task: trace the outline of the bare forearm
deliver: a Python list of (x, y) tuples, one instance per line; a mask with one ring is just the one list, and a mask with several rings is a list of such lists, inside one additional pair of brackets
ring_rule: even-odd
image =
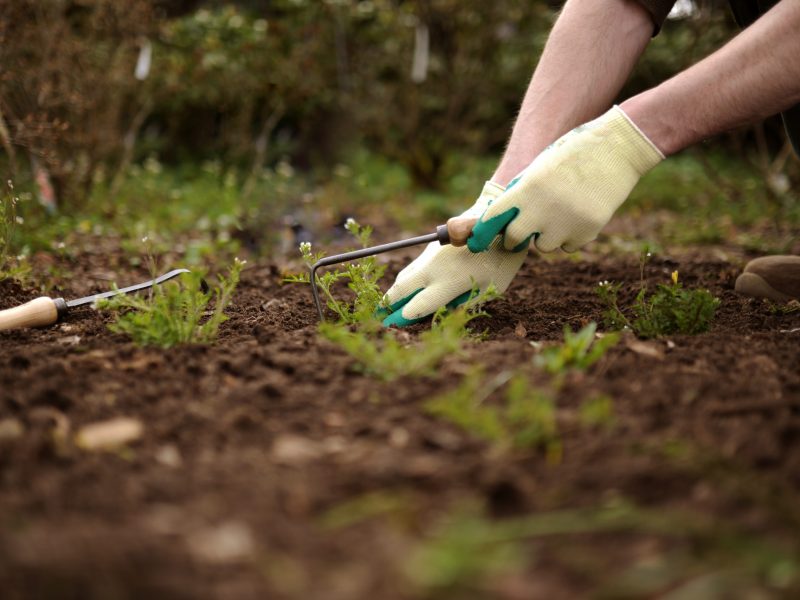
[(568, 0), (552, 31), (524, 98), (506, 153), (492, 179), (504, 186), (528, 165), (545, 147), (576, 126), (597, 116), (607, 109), (624, 84), (652, 34), (653, 26), (650, 16), (638, 3), (631, 0)]
[(781, 0), (775, 7), (717, 52), (659, 86), (627, 100), (621, 107), (666, 156), (713, 135), (770, 116), (800, 102), (800, 3), (796, 0)]

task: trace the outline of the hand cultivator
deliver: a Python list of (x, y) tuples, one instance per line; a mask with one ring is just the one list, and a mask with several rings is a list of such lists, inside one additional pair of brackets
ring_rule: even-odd
[[(184, 273), (189, 273), (188, 269), (175, 269), (154, 279), (119, 289), (92, 295), (68, 301), (61, 298), (40, 297), (16, 307), (0, 311), (0, 331), (17, 328), (34, 327), (40, 327), (53, 324), (64, 318), (70, 309), (77, 307), (91, 304), (98, 300), (122, 294), (126, 294), (148, 289), (172, 279)], [(205, 288), (205, 282), (201, 283)]]
[(316, 273), (319, 268), (354, 260), (358, 260), (366, 257), (404, 248), (438, 241), (442, 246), (450, 244), (457, 247), (466, 245), (468, 239), (478, 219), (470, 217), (453, 217), (444, 225), (437, 226), (436, 231), (432, 233), (340, 254), (325, 257), (314, 264), (310, 270), (310, 281), (315, 302), (321, 323), (325, 320), (322, 306), (317, 285)]

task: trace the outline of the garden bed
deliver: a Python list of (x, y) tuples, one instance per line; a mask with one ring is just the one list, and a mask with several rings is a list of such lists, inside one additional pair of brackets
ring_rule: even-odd
[[(554, 383), (532, 360), (542, 347), (561, 340), (565, 323), (575, 329), (602, 318), (603, 307), (593, 291), (600, 280), (624, 281), (622, 293), (632, 297), (640, 279), (636, 257), (587, 257), (584, 261), (530, 259), (503, 298), (486, 307), (491, 316), (473, 321), (473, 330), (487, 330), (484, 341), (465, 341), (462, 354), (448, 357), (433, 376), (383, 382), (360, 372), (348, 354), (316, 334), (317, 317), (307, 285), (285, 285), (280, 267), (260, 263), (245, 270), (218, 343), (161, 350), (140, 348), (105, 327), (110, 317), (87, 309), (50, 329), (0, 333), (0, 583), (4, 598), (344, 598), (560, 598), (600, 591), (608, 595), (649, 596), (676, 590), (702, 597), (740, 597), (753, 588), (788, 597), (798, 592), (800, 560), (800, 311), (785, 313), (733, 293), (738, 266), (691, 254), (678, 260), (656, 257), (645, 272), (650, 283), (665, 282), (676, 269), (685, 285), (706, 287), (722, 301), (710, 332), (642, 342), (628, 334), (588, 371), (567, 373), (555, 394), (560, 453), (498, 447), (428, 413), (425, 402), (456, 386), (476, 363), (491, 374), (513, 369), (544, 389)], [(85, 425), (120, 417), (138, 420), (144, 428), (138, 439), (112, 451), (86, 449), (74, 437)], [(578, 426), (579, 405), (599, 393), (613, 400), (613, 419), (601, 427)], [(0, 309), (28, 300), (37, 294), (9, 281), (0, 282)], [(63, 292), (66, 297), (92, 292), (86, 278), (74, 275)], [(412, 345), (425, 324), (396, 334)], [(401, 259), (392, 259), (387, 281), (402, 267)], [(85, 276), (97, 257), (86, 257)]]

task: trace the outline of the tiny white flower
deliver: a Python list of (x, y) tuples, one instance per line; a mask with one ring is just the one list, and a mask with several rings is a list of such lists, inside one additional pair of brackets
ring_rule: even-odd
[(65, 248), (65, 244), (64, 242), (60, 242), (57, 244), (57, 248), (59, 249), (63, 249)]
[(145, 237), (142, 237), (141, 241), (143, 244), (148, 242), (149, 241), (149, 237), (147, 236), (143, 236)]
[(21, 225), (25, 222), (24, 221), (23, 217), (19, 216), (18, 215), (15, 219), (16, 223), (20, 225)]

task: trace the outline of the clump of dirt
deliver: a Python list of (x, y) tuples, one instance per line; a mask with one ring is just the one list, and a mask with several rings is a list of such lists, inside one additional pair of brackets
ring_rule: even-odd
[[(537, 382), (544, 377), (531, 366), (537, 343), (560, 339), (565, 323), (575, 328), (601, 319), (603, 308), (593, 290), (600, 280), (624, 281), (623, 299), (636, 293), (639, 271), (635, 259), (599, 258), (584, 262), (529, 260), (504, 297), (487, 307), (492, 316), (476, 325), (486, 329), (486, 341), (466, 343), (464, 355), (448, 357), (436, 376), (382, 383), (357, 372), (347, 354), (316, 335), (316, 312), (307, 285), (285, 285), (275, 264), (246, 269), (218, 344), (160, 350), (139, 348), (106, 328), (107, 317), (85, 308), (52, 329), (0, 332), (0, 556), (0, 583), (5, 598), (141, 598), (419, 598), (431, 592), (406, 576), (406, 559), (446, 513), (470, 498), (480, 500), (496, 519), (561, 509), (600, 506), (617, 496), (657, 510), (679, 508), (741, 524), (756, 536), (795, 540), (800, 524), (796, 510), (800, 476), (800, 313), (784, 314), (732, 292), (737, 269), (728, 263), (698, 258), (655, 260), (646, 270), (649, 283), (665, 282), (676, 268), (686, 286), (705, 285), (723, 301), (711, 331), (703, 335), (642, 342), (627, 336), (587, 373), (568, 376), (557, 400), (563, 455), (555, 464), (538, 451), (499, 452), (459, 429), (429, 416), (421, 407), (426, 400), (456, 385), (472, 364), (481, 363), (491, 372), (519, 368)], [(522, 575), (471, 596), (515, 598), (583, 596), (643, 561), (692, 547), (691, 534), (676, 540), (652, 534), (595, 534), (542, 538)], [(119, 417), (137, 419), (144, 428), (140, 439), (114, 451), (87, 451), (74, 445), (74, 433), (84, 425)], [(614, 401), (615, 429), (574, 427), (576, 409), (584, 399), (606, 393)], [(348, 526), (326, 526), (325, 516), (342, 504), (369, 497), (392, 497), (391, 509), (362, 515)], [(8, 280), (0, 283), (0, 309), (21, 303), (38, 295)], [(387, 281), (403, 266), (390, 262)], [(409, 340), (426, 325), (412, 327)]]

